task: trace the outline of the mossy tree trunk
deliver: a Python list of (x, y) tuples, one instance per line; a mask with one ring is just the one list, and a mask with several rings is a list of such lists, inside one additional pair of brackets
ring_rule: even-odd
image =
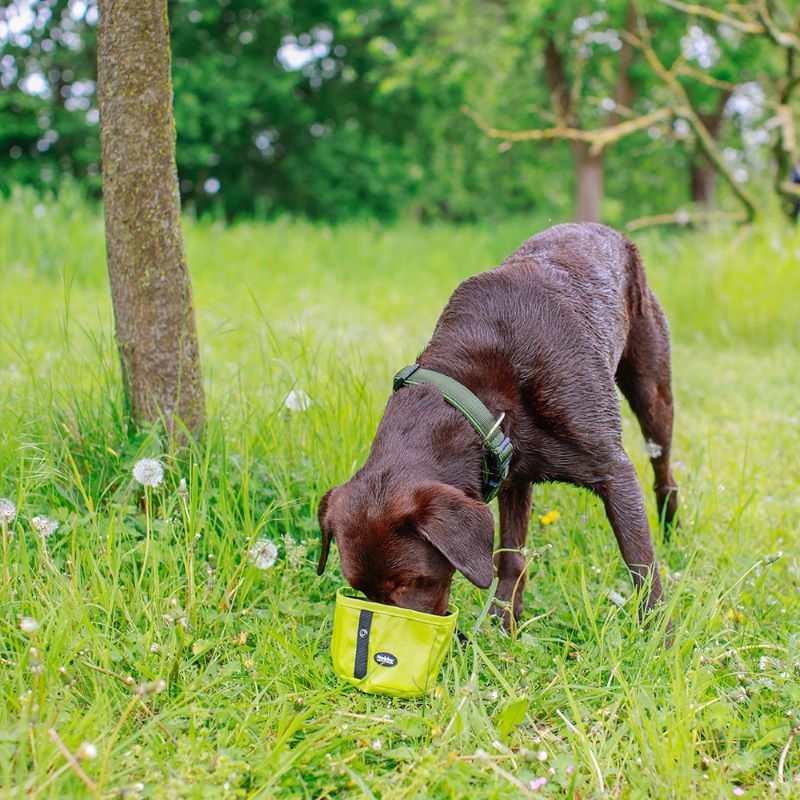
[(136, 423), (164, 420), (171, 432), (178, 417), (195, 435), (201, 431), (204, 419), (204, 397), (192, 293), (180, 223), (180, 201), (177, 178), (169, 36), (166, 0), (99, 0), (98, 91), (107, 258), (117, 338), (125, 387)]

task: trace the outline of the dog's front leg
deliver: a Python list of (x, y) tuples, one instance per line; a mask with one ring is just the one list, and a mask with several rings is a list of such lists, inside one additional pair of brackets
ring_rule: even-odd
[(642, 491), (633, 464), (624, 452), (618, 455), (608, 470), (609, 478), (597, 490), (603, 500), (608, 518), (614, 531), (619, 547), (637, 589), (647, 586), (649, 590), (647, 596), (643, 598), (639, 610), (640, 619), (663, 599), (663, 592), (659, 570), (655, 558), (649, 525), (645, 511)]
[[(524, 547), (526, 541), (531, 512), (532, 485), (525, 480), (515, 483), (509, 483), (503, 488), (498, 497), (500, 516), (500, 552), (496, 553), (495, 560), (499, 579), (496, 598), (511, 604), (516, 620), (521, 615), (523, 604), (523, 590), (526, 582), (525, 565), (525, 558), (520, 549)], [(512, 621), (507, 610), (497, 606), (492, 610), (497, 616), (501, 616), (505, 627), (509, 628)]]

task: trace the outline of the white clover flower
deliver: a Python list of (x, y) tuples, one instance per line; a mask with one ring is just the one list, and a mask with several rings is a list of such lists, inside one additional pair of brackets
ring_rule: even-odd
[(97, 757), (98, 753), (97, 747), (92, 742), (84, 741), (79, 747), (75, 754), (78, 759), (83, 760), (93, 760)]
[(14, 522), (17, 512), (16, 505), (11, 500), (4, 498), (0, 498), (0, 523), (4, 522), (8, 525)]
[(140, 485), (148, 487), (156, 488), (163, 482), (164, 474), (163, 466), (158, 460), (150, 458), (146, 458), (137, 461), (132, 470), (133, 477)]
[(278, 549), (274, 543), (266, 539), (258, 539), (251, 547), (249, 551), (249, 558), (256, 568), (263, 570), (271, 568), (277, 559)]
[(39, 624), (37, 620), (31, 617), (22, 617), (19, 624), (20, 629), (25, 633), (30, 635), (36, 632), (39, 628)]
[(56, 531), (59, 526), (58, 522), (45, 516), (36, 516), (31, 519), (31, 524), (35, 531), (42, 539), (46, 539)]
[(293, 390), (288, 394), (284, 402), (285, 407), (292, 411), (304, 411), (308, 409), (312, 403), (311, 398), (302, 389)]

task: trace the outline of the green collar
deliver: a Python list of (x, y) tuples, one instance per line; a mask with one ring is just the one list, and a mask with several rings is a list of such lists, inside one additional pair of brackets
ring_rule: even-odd
[(508, 474), (513, 448), (511, 441), (500, 428), (501, 417), (497, 421), (479, 398), (463, 385), (446, 375), (422, 368), (418, 363), (404, 368), (394, 376), (393, 387), (394, 391), (411, 384), (429, 384), (440, 390), (445, 400), (463, 414), (482, 439), (485, 452), (482, 467), (483, 500), (488, 503), (496, 496)]

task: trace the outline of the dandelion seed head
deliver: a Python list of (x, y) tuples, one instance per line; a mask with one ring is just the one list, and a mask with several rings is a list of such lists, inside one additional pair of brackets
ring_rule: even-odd
[(36, 632), (39, 628), (39, 624), (37, 620), (31, 617), (22, 617), (19, 624), (20, 629), (25, 633), (30, 635)]
[(658, 458), (662, 455), (663, 451), (662, 447), (656, 442), (650, 439), (647, 439), (644, 444), (645, 450), (648, 456), (652, 459)]
[(4, 522), (9, 525), (14, 522), (17, 512), (16, 506), (10, 499), (4, 498), (0, 498), (0, 523)]
[(189, 496), (189, 492), (187, 487), (186, 478), (181, 478), (179, 482), (178, 493), (182, 498), (187, 499)]
[(83, 741), (77, 750), (75, 754), (79, 760), (93, 760), (97, 758), (98, 752), (96, 745), (87, 741)]
[(35, 531), (43, 540), (50, 536), (60, 527), (58, 522), (45, 516), (36, 516), (31, 519), (31, 524)]
[(266, 570), (272, 567), (277, 559), (278, 551), (277, 546), (269, 540), (265, 539), (259, 539), (251, 547), (249, 551), (249, 558), (256, 568), (262, 570)]
[(284, 402), (285, 407), (291, 411), (304, 411), (308, 409), (312, 402), (307, 393), (300, 389), (293, 389), (288, 394)]
[(153, 488), (157, 487), (163, 482), (164, 474), (163, 466), (158, 460), (150, 458), (146, 458), (137, 461), (132, 470), (133, 477), (140, 485)]

